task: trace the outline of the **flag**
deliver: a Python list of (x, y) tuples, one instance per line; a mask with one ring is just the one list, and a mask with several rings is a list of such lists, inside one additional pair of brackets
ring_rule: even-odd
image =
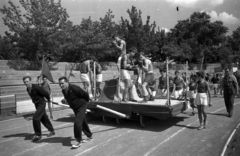
[(48, 64), (45, 60), (43, 56), (42, 67), (41, 75), (39, 76), (44, 76), (50, 81), (54, 83), (54, 81), (50, 71), (50, 68)]

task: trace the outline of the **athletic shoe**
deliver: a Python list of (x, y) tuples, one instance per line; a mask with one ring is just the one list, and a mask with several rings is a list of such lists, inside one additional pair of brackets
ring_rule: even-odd
[(203, 125), (203, 126), (205, 130), (207, 125), (205, 121)]
[(123, 99), (122, 102), (128, 102), (128, 100), (127, 99)]
[(50, 132), (47, 136), (47, 137), (51, 137), (51, 136), (55, 135), (55, 131), (50, 131)]
[(87, 139), (82, 139), (82, 143), (85, 143), (90, 141), (94, 138), (92, 136), (90, 137), (85, 138)]
[(32, 142), (37, 142), (41, 140), (43, 138), (40, 136), (34, 135), (32, 139)]
[(132, 102), (137, 102), (137, 100), (131, 99), (128, 100)]
[(204, 126), (202, 125), (201, 124), (198, 128), (198, 130), (204, 129)]
[(189, 115), (192, 116), (196, 115), (195, 114), (195, 112), (193, 112)]
[(139, 103), (147, 103), (147, 100), (145, 99), (141, 100), (143, 101), (139, 101)]
[(75, 149), (79, 148), (81, 146), (81, 142), (77, 141), (76, 144), (72, 144), (72, 148)]
[(154, 101), (154, 97), (152, 96), (151, 96), (148, 101)]

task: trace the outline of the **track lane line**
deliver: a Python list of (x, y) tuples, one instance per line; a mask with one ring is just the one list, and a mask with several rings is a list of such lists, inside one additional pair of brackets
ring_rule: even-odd
[[(64, 123), (66, 124), (59, 125), (54, 127), (54, 129), (57, 129), (65, 126), (66, 125), (73, 125), (73, 123)], [(6, 140), (1, 141), (0, 144), (2, 143), (16, 139), (20, 138), (22, 137), (16, 137), (14, 138), (13, 138)], [(41, 131), (44, 132), (48, 130), (45, 128)], [(100, 126), (96, 126), (94, 127), (90, 128), (93, 129), (98, 127)], [(29, 133), (32, 134), (34, 134), (34, 132)], [(66, 126), (66, 128), (67, 128), (67, 127)]]
[(133, 130), (128, 130), (127, 132), (120, 134), (119, 135), (107, 140), (108, 141), (105, 141), (100, 144), (94, 146), (83, 151), (84, 152), (79, 153), (76, 155), (74, 156), (79, 156), (80, 155), (90, 151), (100, 146), (102, 146), (113, 140), (118, 138), (133, 131), (136, 131), (132, 129)]
[[(38, 146), (36, 146), (32, 148), (27, 149), (19, 153), (14, 154), (13, 156), (15, 156), (20, 155), (29, 151), (31, 151), (42, 147), (51, 143), (44, 143)], [(94, 129), (100, 126), (95, 126), (90, 129)], [(63, 125), (64, 125), (64, 124), (63, 123)]]
[[(166, 139), (160, 143), (156, 146), (154, 147), (149, 151), (145, 154), (144, 155), (144, 156), (148, 156), (163, 144), (167, 142), (168, 141), (181, 132), (186, 129), (186, 127), (188, 127), (194, 123), (200, 120), (198, 119), (193, 122), (189, 124), (185, 127), (181, 129), (176, 132)], [(212, 112), (209, 113), (215, 113), (219, 111), (224, 109), (225, 108), (227, 107), (223, 107), (221, 108), (216, 110)], [(233, 105), (237, 105), (240, 104), (240, 102), (236, 103)], [(216, 102), (220, 102), (218, 101), (214, 101), (214, 103)]]

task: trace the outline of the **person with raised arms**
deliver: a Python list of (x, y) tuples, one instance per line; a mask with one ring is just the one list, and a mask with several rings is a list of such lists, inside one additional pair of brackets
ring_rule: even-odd
[(126, 42), (122, 39), (121, 39), (119, 35), (113, 35), (112, 37), (114, 46), (117, 48), (120, 54), (118, 58), (117, 65), (118, 73), (119, 77), (118, 80), (118, 84), (116, 94), (116, 98), (118, 98), (114, 100), (121, 101), (123, 100), (120, 98), (120, 84), (121, 74), (120, 72), (121, 68), (121, 64), (122, 56), (126, 54)]

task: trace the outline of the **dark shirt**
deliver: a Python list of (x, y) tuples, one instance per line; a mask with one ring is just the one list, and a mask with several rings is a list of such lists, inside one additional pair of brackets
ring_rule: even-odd
[(220, 80), (218, 77), (213, 77), (211, 80), (212, 83), (214, 84), (218, 84)]
[(174, 83), (176, 86), (175, 90), (177, 91), (183, 89), (183, 85), (184, 81), (182, 77), (175, 77), (174, 79)]
[[(101, 74), (102, 74), (102, 68), (100, 64), (96, 62), (95, 63), (95, 69), (96, 75)], [(93, 71), (94, 69), (94, 64), (93, 62), (91, 66), (90, 66), (93, 72), (95, 71)]]
[(223, 85), (224, 93), (229, 94), (236, 94), (236, 93), (238, 89), (238, 84), (235, 76), (233, 75), (229, 75), (231, 76), (225, 76), (223, 79), (223, 83), (222, 81)]
[(197, 88), (197, 83), (195, 82), (190, 82), (189, 85), (189, 91), (195, 91)]
[(80, 72), (83, 74), (85, 74), (89, 72), (88, 66), (89, 68), (90, 64), (90, 60), (87, 60), (83, 62), (80, 64)]
[(81, 88), (78, 86), (71, 84), (69, 84), (68, 90), (66, 94), (65, 90), (62, 90), (62, 92), (69, 105), (73, 110), (77, 110), (80, 107), (87, 104), (89, 101), (89, 94)]
[(208, 84), (205, 80), (204, 82), (198, 81), (197, 84), (197, 92), (200, 93), (207, 93), (208, 89)]
[(48, 99), (46, 100), (50, 101), (50, 94), (43, 88), (36, 84), (32, 84), (32, 87), (30, 91), (28, 87), (27, 90), (27, 91), (31, 98), (33, 103), (36, 104), (44, 103), (45, 105), (46, 101), (45, 99)]
[(163, 76), (162, 76), (160, 77), (159, 78), (159, 87), (157, 88), (162, 89), (166, 89), (167, 87), (167, 77)]

